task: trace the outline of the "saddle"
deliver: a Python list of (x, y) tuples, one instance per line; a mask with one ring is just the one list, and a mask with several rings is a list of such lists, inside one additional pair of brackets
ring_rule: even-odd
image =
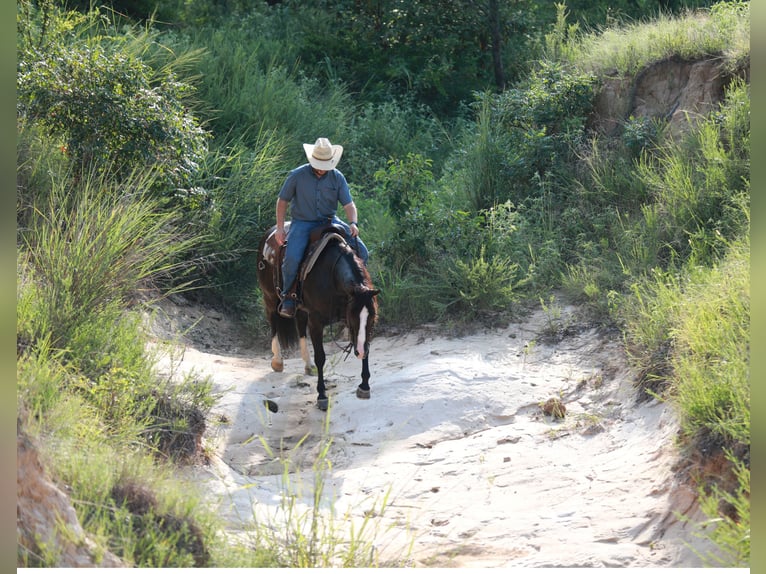
[[(330, 242), (334, 240), (346, 244), (345, 230), (337, 224), (328, 223), (313, 230), (310, 235), (309, 244), (304, 254), (298, 275), (299, 285), (303, 282), (321, 253)], [(277, 292), (281, 290), (282, 286), (281, 267), (285, 253), (285, 244), (279, 246), (276, 242), (276, 229), (269, 234), (265, 242), (262, 255), (264, 260), (276, 269), (275, 280)], [(290, 222), (286, 222), (284, 227), (287, 234)]]

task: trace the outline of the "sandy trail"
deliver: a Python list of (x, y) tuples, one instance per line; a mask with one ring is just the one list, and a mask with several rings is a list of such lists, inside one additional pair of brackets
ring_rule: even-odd
[[(233, 532), (244, 532), (254, 519), (278, 527), (284, 492), (284, 460), (290, 460), (290, 480), (303, 510), (313, 506), (314, 460), (330, 438), (331, 469), (324, 472), (323, 512), (347, 528), (359, 526), (374, 511), (375, 547), (380, 562), (424, 566), (501, 567), (694, 567), (703, 565), (694, 550), (705, 551), (704, 543), (674, 513), (694, 510), (694, 494), (675, 479), (672, 467), (678, 456), (673, 443), (678, 424), (669, 408), (656, 401), (637, 405), (631, 375), (620, 349), (619, 336), (577, 326), (573, 308), (564, 308), (556, 321), (569, 326), (568, 335), (546, 343), (550, 314), (541, 310), (503, 330), (452, 339), (440, 338), (425, 332), (374, 339), (370, 357), (372, 398), (364, 401), (354, 396), (362, 364), (326, 343), (329, 357), (325, 370), (330, 394), (329, 422), (315, 406), (315, 377), (305, 375), (298, 352), (286, 360), (284, 373), (270, 371), (270, 349), (211, 351), (198, 342), (187, 344), (181, 357), (174, 358), (173, 370), (210, 375), (221, 398), (213, 411), (206, 440), (214, 453), (211, 464), (194, 471)], [(550, 397), (559, 397), (568, 409), (562, 421), (543, 414), (539, 406)], [(276, 401), (280, 411), (271, 414), (262, 404), (265, 397)], [(185, 314), (176, 310), (176, 321)]]

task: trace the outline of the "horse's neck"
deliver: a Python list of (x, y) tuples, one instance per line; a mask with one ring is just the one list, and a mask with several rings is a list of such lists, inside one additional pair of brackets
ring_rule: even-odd
[(341, 291), (345, 292), (347, 294), (351, 294), (360, 283), (358, 276), (358, 271), (352, 263), (349, 258), (345, 256), (341, 256), (335, 266), (334, 278), (336, 288)]

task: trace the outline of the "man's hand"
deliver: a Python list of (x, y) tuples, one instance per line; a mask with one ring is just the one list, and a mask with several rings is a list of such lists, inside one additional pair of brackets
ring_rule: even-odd
[(285, 242), (286, 236), (284, 228), (280, 227), (276, 229), (275, 234), (275, 239), (278, 245), (280, 246), (284, 244)]
[(356, 223), (352, 223), (350, 224), (351, 236), (355, 238), (359, 236), (359, 231), (358, 227)]

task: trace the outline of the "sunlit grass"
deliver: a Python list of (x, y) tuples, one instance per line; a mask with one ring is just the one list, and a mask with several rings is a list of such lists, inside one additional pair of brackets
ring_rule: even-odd
[(750, 2), (721, 2), (708, 11), (694, 11), (681, 16), (660, 15), (650, 20), (605, 29), (583, 36), (579, 41), (568, 44), (568, 48), (562, 55), (580, 68), (601, 75), (615, 73), (626, 76), (635, 74), (650, 63), (674, 57), (685, 59), (705, 57), (718, 57), (733, 63), (740, 63), (750, 57)]

